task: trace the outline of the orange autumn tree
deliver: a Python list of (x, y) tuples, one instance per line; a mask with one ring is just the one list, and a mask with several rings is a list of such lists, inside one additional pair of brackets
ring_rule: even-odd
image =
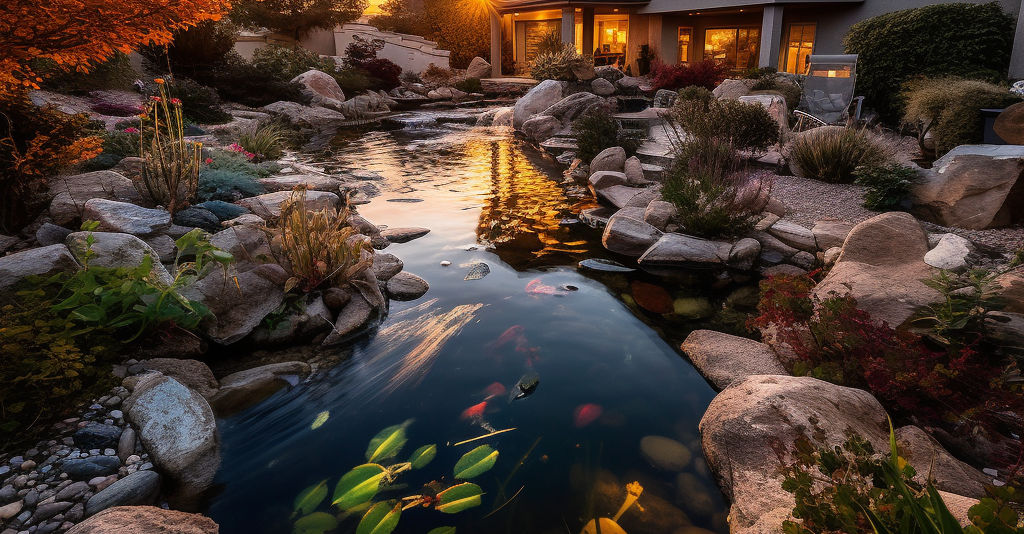
[(102, 62), (117, 52), (129, 53), (133, 48), (148, 44), (161, 45), (169, 43), (175, 30), (184, 29), (206, 20), (218, 20), (230, 7), (230, 0), (0, 0), (0, 231), (14, 232), (30, 221), (40, 204), (47, 177), (59, 171), (61, 167), (93, 157), (100, 152), (100, 139), (83, 135), (88, 118), (84, 115), (68, 116), (51, 108), (37, 109), (27, 99), (28, 90), (37, 88), (42, 80), (32, 67), (35, 61), (53, 62), (58, 68), (87, 73), (91, 63)]

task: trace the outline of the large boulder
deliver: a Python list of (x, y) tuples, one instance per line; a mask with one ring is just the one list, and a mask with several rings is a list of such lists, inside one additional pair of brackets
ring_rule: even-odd
[(122, 506), (105, 510), (68, 530), (69, 534), (219, 534), (219, 526), (212, 520), (202, 515), (163, 509), (151, 506)]
[(527, 138), (533, 142), (539, 144), (552, 137), (562, 126), (561, 122), (558, 118), (544, 114), (539, 114), (530, 118), (523, 123), (520, 129)]
[(718, 266), (728, 259), (732, 245), (728, 243), (717, 242), (677, 233), (666, 233), (639, 258), (638, 262), (641, 266), (652, 267), (663, 267), (696, 268)]
[(695, 330), (689, 334), (681, 345), (681, 349), (706, 379), (719, 389), (723, 389), (734, 383), (752, 375), (784, 375), (788, 374), (774, 353), (768, 345), (749, 339), (709, 330)]
[(213, 316), (203, 320), (199, 327), (201, 332), (215, 342), (225, 345), (241, 340), (256, 328), (266, 316), (277, 309), (284, 300), (284, 292), (281, 284), (261, 273), (258, 268), (248, 271), (240, 272), (232, 266), (226, 271), (217, 268), (204, 278), (184, 288), (181, 293), (189, 299), (200, 301), (212, 312)]
[[(753, 375), (733, 383), (712, 400), (699, 425), (705, 456), (723, 491), (731, 503), (730, 520), (732, 532), (757, 532), (749, 529), (761, 516), (780, 514), (784, 517), (794, 508), (794, 497), (781, 488), (782, 477), (779, 473), (779, 462), (791, 463), (794, 443), (802, 436), (817, 446), (837, 446), (846, 441), (848, 431), (855, 432), (875, 445), (876, 450), (884, 451), (889, 433), (886, 412), (873, 396), (862, 390), (842, 387), (812, 378), (771, 375)], [(772, 530), (781, 533), (781, 521)]]
[(552, 116), (560, 120), (561, 124), (565, 127), (569, 126), (574, 120), (588, 111), (596, 107), (604, 106), (604, 99), (599, 96), (589, 92), (581, 92), (569, 95), (544, 110), (541, 114)]
[(142, 376), (136, 384), (131, 396), (122, 405), (127, 418), (138, 431), (140, 439), (157, 469), (171, 480), (173, 496), (187, 501), (211, 486), (220, 464), (220, 438), (212, 409), (204, 397), (173, 379), (157, 373)]
[(271, 364), (231, 374), (221, 379), (219, 392), (209, 401), (218, 415), (225, 416), (237, 413), (264, 400), (283, 388), (295, 385), (311, 373), (310, 366), (304, 362), (293, 361)]
[(625, 185), (628, 181), (626, 176), (623, 172), (609, 171), (598, 171), (591, 174), (588, 180), (592, 188), (596, 191), (618, 185)]
[(596, 76), (603, 78), (613, 83), (625, 77), (625, 74), (617, 67), (611, 65), (596, 67), (595, 70)]
[[(292, 191), (279, 191), (242, 199), (235, 203), (249, 210), (253, 213), (265, 219), (279, 217), (281, 213), (282, 204), (291, 198)], [(337, 207), (341, 201), (336, 193), (320, 191), (306, 191), (306, 206), (308, 210), (316, 210)]]
[(479, 79), (486, 78), (490, 78), (492, 69), (490, 63), (481, 57), (477, 56), (472, 59), (467, 69), (466, 74), (466, 78), (475, 78)]
[[(643, 211), (637, 208), (621, 210), (610, 218), (604, 230), (602, 237), (602, 243), (607, 250), (635, 258), (642, 255), (663, 236), (663, 232), (643, 221)], [(631, 210), (639, 212), (631, 216)]]
[(6, 256), (0, 257), (0, 290), (10, 287), (29, 276), (49, 276), (64, 271), (74, 271), (81, 268), (70, 251), (63, 243), (27, 250)]
[(140, 201), (141, 197), (130, 179), (114, 171), (106, 170), (75, 175), (58, 177), (49, 180), (49, 195), (53, 197), (50, 207), (50, 215), (56, 225), (65, 225), (80, 218), (82, 210), (87, 201), (96, 198), (124, 201)]
[(625, 149), (621, 147), (611, 147), (600, 152), (590, 163), (589, 172), (592, 174), (599, 171), (608, 171), (623, 172), (625, 167), (626, 155)]
[(154, 209), (144, 208), (131, 203), (96, 198), (90, 200), (85, 203), (82, 215), (83, 220), (93, 220), (99, 223), (98, 230), (125, 233), (140, 236), (149, 236), (170, 228), (171, 224), (171, 215), (165, 209)]
[(934, 162), (933, 167), (922, 173), (922, 179), (913, 185), (914, 211), (921, 218), (943, 226), (970, 229), (980, 229), (1001, 227), (1024, 221), (1024, 183), (1021, 179), (1024, 174), (1024, 145), (963, 145), (955, 148)]
[(826, 299), (833, 292), (854, 297), (859, 308), (869, 313), (873, 319), (884, 321), (894, 328), (901, 325), (923, 307), (941, 300), (941, 295), (920, 280), (932, 278), (936, 271), (922, 260), (929, 249), (927, 236), (920, 224), (908, 213), (894, 212), (880, 215), (856, 225), (847, 238), (838, 259), (830, 272), (812, 291), (817, 298)]
[(719, 99), (730, 99), (735, 100), (742, 96), (748, 95), (751, 91), (757, 80), (743, 79), (726, 79), (712, 91), (713, 95)]
[(541, 112), (555, 104), (563, 98), (564, 83), (553, 80), (545, 80), (530, 90), (515, 103), (513, 114), (513, 127), (519, 129), (530, 117)]
[(217, 381), (209, 367), (204, 363), (197, 360), (173, 358), (153, 358), (132, 366), (132, 372), (141, 371), (155, 371), (174, 379), (192, 390), (197, 392), (205, 398), (209, 399), (216, 393), (219, 386)]
[(978, 499), (987, 497), (985, 486), (992, 485), (992, 479), (976, 469), (955, 458), (923, 430), (915, 426), (905, 426), (894, 431), (903, 456), (917, 471), (914, 480), (922, 484), (926, 483), (929, 476), (937, 488), (963, 496)]
[(1003, 110), (997, 117), (993, 125), (994, 132), (1007, 143), (1015, 145), (1024, 145), (1024, 102), (1020, 102), (1012, 105)]
[(300, 84), (302, 94), (310, 99), (312, 105), (326, 107), (339, 110), (341, 105), (345, 100), (345, 95), (334, 77), (320, 70), (312, 69), (295, 77), (291, 82)]
[(591, 83), (591, 89), (592, 93), (598, 96), (610, 96), (615, 93), (616, 89), (614, 84), (603, 78), (594, 78)]
[(346, 120), (345, 116), (337, 111), (322, 107), (314, 107), (304, 106), (294, 102), (281, 101), (266, 105), (262, 109), (267, 112), (286, 117), (291, 124), (304, 128), (319, 130), (330, 126), (336, 127)]
[(273, 257), (273, 253), (267, 233), (262, 227), (244, 226), (232, 226), (213, 235), (209, 240), (212, 245), (231, 254), (235, 260), (233, 267), (240, 272), (249, 271), (263, 264), (262, 259), (268, 259)]
[[(67, 247), (77, 260), (84, 265), (88, 254), (88, 264), (91, 266), (109, 268), (134, 268), (142, 264), (144, 258), (148, 256), (152, 259), (151, 279), (168, 286), (173, 282), (173, 278), (160, 262), (160, 256), (155, 250), (142, 240), (130, 234), (109, 232), (74, 232), (67, 237), (66, 243)], [(87, 242), (91, 236), (93, 241), (91, 245)]]
[(826, 251), (834, 247), (842, 247), (847, 237), (854, 227), (854, 224), (846, 221), (834, 220), (831, 219), (827, 220), (820, 220), (815, 223), (812, 229), (816, 245), (819, 250)]

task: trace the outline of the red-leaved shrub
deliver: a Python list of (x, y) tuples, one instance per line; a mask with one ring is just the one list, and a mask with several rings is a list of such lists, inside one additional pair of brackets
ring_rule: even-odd
[(725, 79), (727, 70), (724, 66), (714, 60), (705, 60), (698, 63), (670, 65), (657, 60), (652, 63), (651, 72), (652, 83), (656, 89), (663, 89), (676, 90), (691, 86), (697, 86), (712, 90)]

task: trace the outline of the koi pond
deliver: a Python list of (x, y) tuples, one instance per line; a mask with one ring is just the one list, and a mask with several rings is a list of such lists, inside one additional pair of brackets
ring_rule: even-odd
[[(431, 286), (427, 294), (414, 302), (391, 302), (390, 313), (377, 329), (337, 355), (332, 365), (321, 364), (311, 378), (222, 423), (223, 461), (207, 511), (225, 534), (320, 532), (359, 533), (384, 532), (397, 522), (394, 533), (548, 533), (611, 532), (609, 517), (630, 534), (727, 533), (724, 504), (704, 461), (697, 426), (714, 392), (678, 351), (678, 343), (691, 329), (742, 324), (743, 313), (721, 303), (749, 299), (751, 288), (720, 292), (708, 281), (684, 276), (670, 283), (640, 272), (596, 273), (576, 268), (586, 258), (612, 258), (601, 248), (599, 232), (573, 222), (574, 213), (593, 202), (573, 193), (555, 163), (514, 139), (510, 131), (435, 120), (446, 113), (423, 111), (397, 117), (406, 127), (391, 131), (372, 131), (335, 142), (335, 157), (312, 164), (378, 172), (382, 193), (358, 211), (376, 225), (430, 227), (428, 236), (387, 248)], [(650, 285), (671, 296), (664, 314), (643, 310), (631, 296)]]

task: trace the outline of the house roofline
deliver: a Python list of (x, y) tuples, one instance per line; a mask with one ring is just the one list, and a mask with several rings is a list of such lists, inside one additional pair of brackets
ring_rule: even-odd
[(596, 0), (583, 1), (577, 0), (508, 0), (496, 2), (496, 7), (499, 13), (504, 14), (522, 10), (554, 9), (584, 7), (625, 6), (623, 7), (642, 6), (648, 4), (651, 0), (610, 0), (606, 1)]

